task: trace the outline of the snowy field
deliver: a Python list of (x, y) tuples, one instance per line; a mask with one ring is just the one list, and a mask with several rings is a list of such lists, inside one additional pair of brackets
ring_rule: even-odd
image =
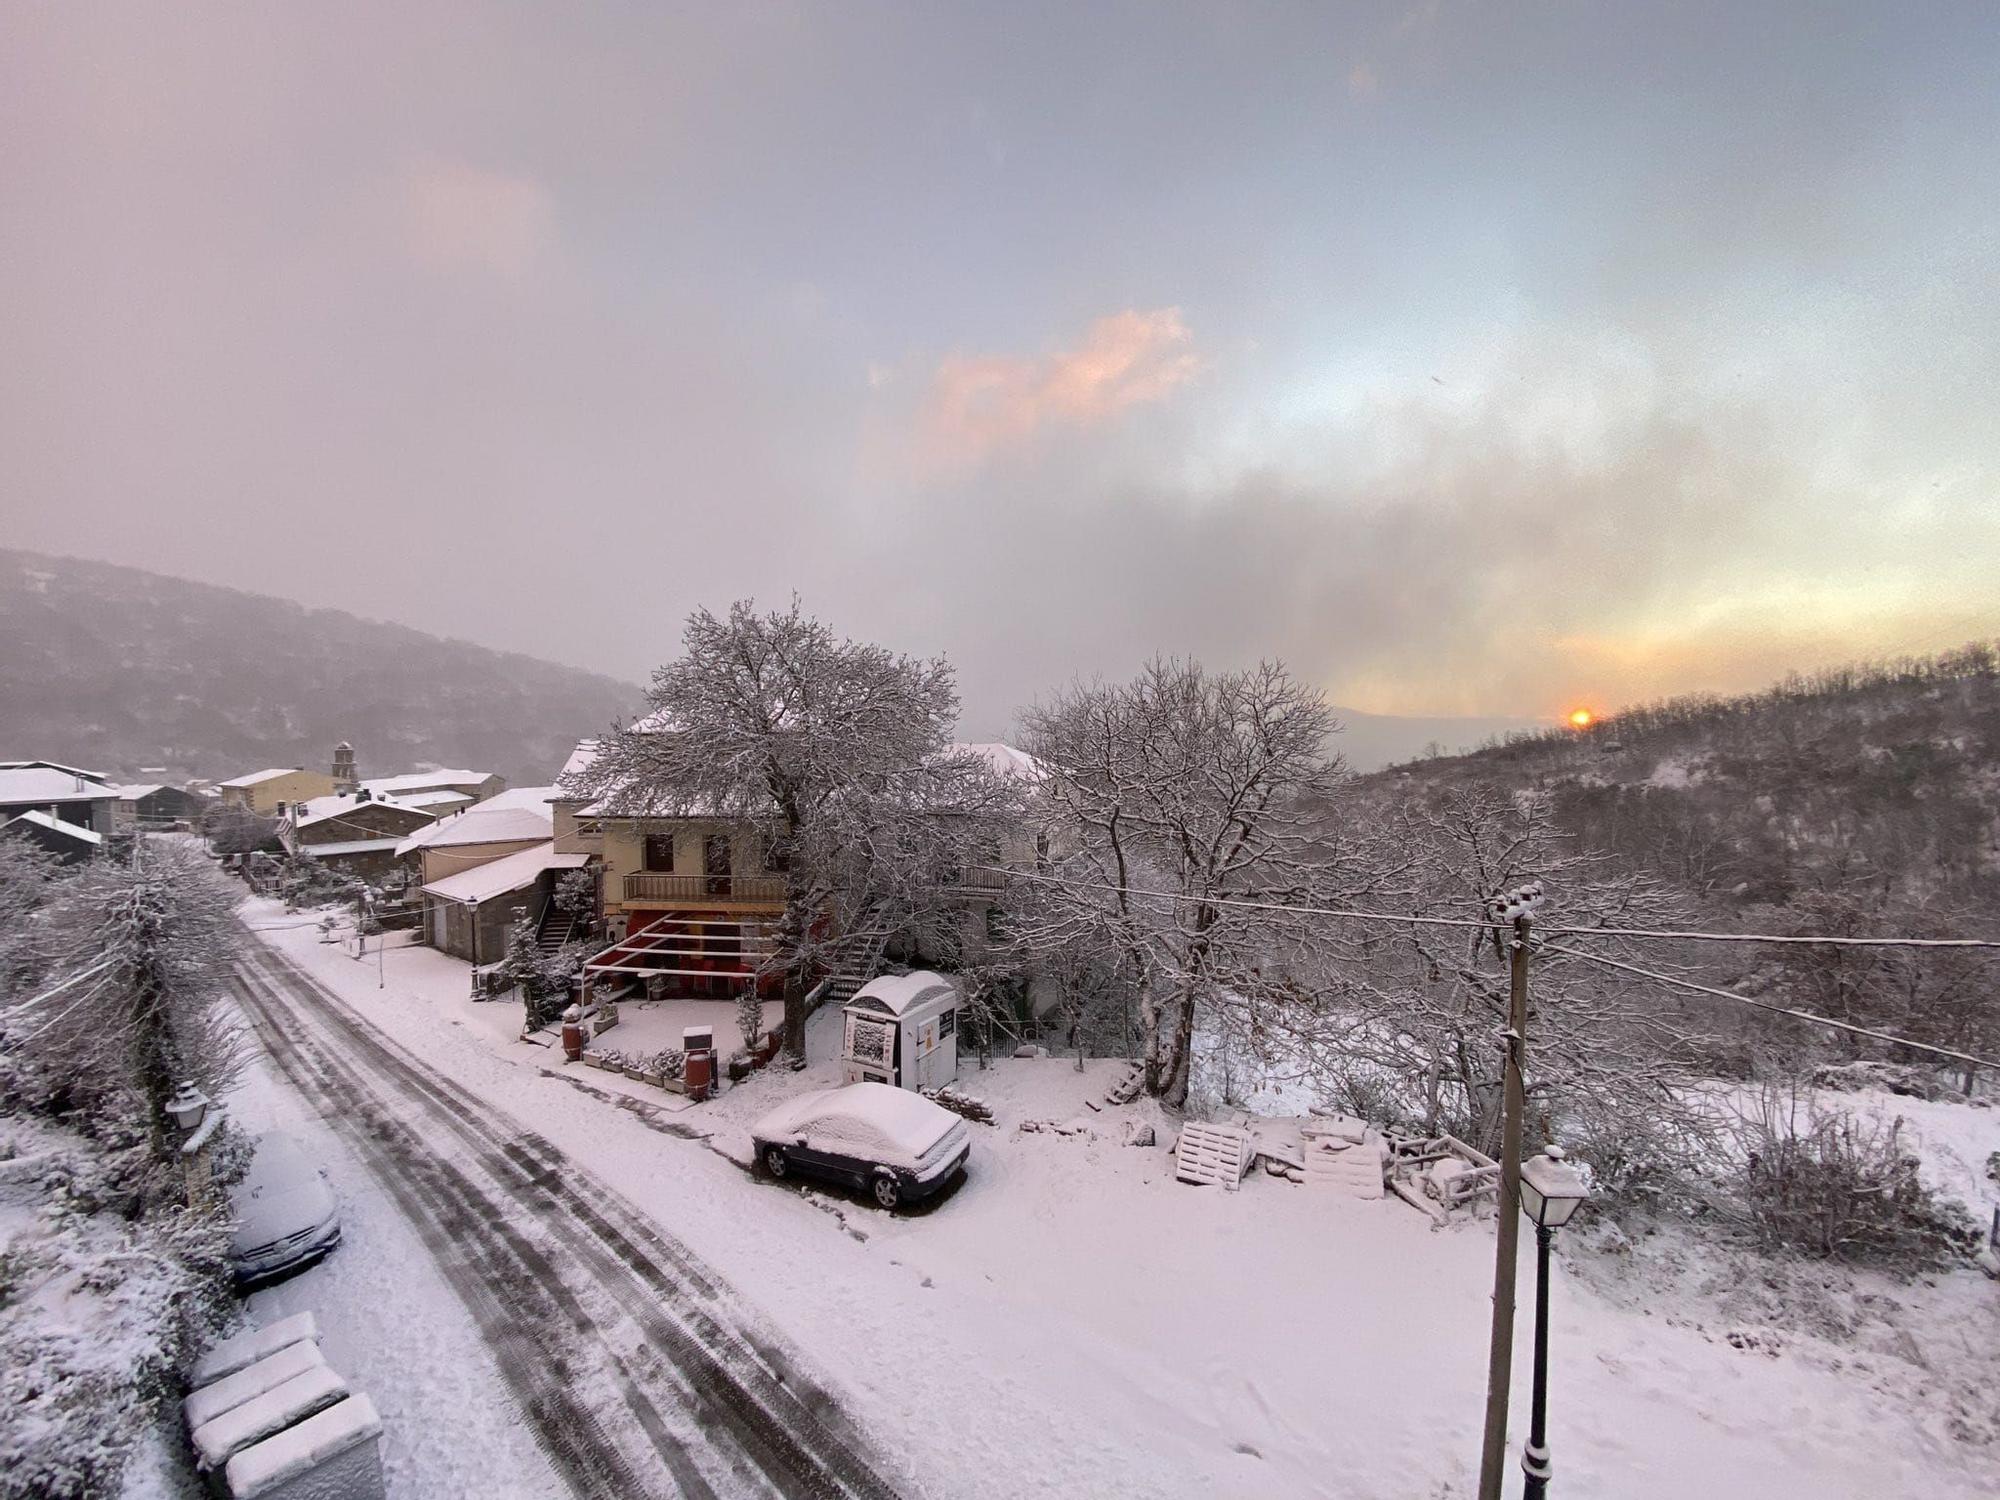
[[(402, 1047), (533, 1128), (689, 1243), (786, 1333), (882, 1448), (900, 1454), (934, 1497), (1435, 1497), (1470, 1494), (1476, 1469), (1491, 1269), (1490, 1226), (1435, 1231), (1396, 1200), (1355, 1204), (1257, 1174), (1236, 1194), (1174, 1184), (1167, 1151), (1120, 1145), (1125, 1118), (1151, 1118), (1147, 1104), (1092, 1113), (1113, 1069), (1053, 1058), (964, 1065), (959, 1086), (994, 1106), (999, 1124), (977, 1127), (967, 1180), (927, 1212), (893, 1217), (838, 1193), (759, 1181), (746, 1172), (748, 1123), (790, 1091), (835, 1081), (832, 1027), (813, 1028), (814, 1068), (760, 1076), (705, 1107), (591, 1070), (561, 1067), (559, 1053), (516, 1041), (517, 1005), (469, 1001), (465, 966), (425, 949), (389, 949), (385, 982), (272, 902), (250, 902), (245, 913), (273, 943)], [(1551, 1448), (1564, 1495), (1967, 1496), (1991, 1494), (1996, 1451), (1931, 1401), (1938, 1350), (1848, 1346), (1741, 1323), (1692, 1275), (1658, 1294), (1617, 1275), (1559, 1269), (1554, 1303)], [(322, 1269), (263, 1297), (269, 1314), (313, 1305), (326, 1323), (358, 1303), (334, 1361), (389, 1411), (396, 1494), (542, 1495), (550, 1491), (465, 1318), (394, 1213), (341, 1163), (337, 1177), (351, 1208), (347, 1242)], [(1965, 1272), (1907, 1294), (1929, 1320), (1992, 1329), (1996, 1288)], [(1934, 1105), (1973, 1118), (1930, 1124), (1969, 1163), (1996, 1113)], [(312, 1131), (296, 1104), (258, 1081), (240, 1107)], [(1516, 1448), (1526, 1421), (1526, 1317), (1516, 1380)], [(1080, 1120), (1079, 1134), (1022, 1133), (1022, 1120)], [(729, 1034), (730, 1005), (714, 1006), (719, 1039)]]

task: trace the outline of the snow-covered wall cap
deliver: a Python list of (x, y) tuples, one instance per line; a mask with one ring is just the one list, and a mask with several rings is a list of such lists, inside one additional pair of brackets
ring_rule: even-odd
[(368, 1396), (357, 1394), (241, 1451), (229, 1460), (225, 1472), (228, 1494), (246, 1500), (275, 1491), (361, 1443), (378, 1438), (382, 1430), (380, 1416)]

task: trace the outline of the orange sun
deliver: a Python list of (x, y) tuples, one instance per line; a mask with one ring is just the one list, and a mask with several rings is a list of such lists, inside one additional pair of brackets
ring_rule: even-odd
[(1567, 721), (1571, 727), (1579, 730), (1587, 728), (1594, 722), (1595, 717), (1589, 709), (1579, 708), (1569, 713)]

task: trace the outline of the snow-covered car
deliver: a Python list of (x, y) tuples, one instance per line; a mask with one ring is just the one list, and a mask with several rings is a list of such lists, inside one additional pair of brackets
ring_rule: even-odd
[(236, 1283), (246, 1286), (271, 1281), (305, 1268), (337, 1246), (341, 1233), (338, 1204), (319, 1167), (295, 1139), (277, 1132), (259, 1137), (248, 1174), (230, 1190), (230, 1204), (237, 1222), (229, 1249)]
[(966, 1120), (918, 1094), (876, 1082), (859, 1082), (799, 1096), (768, 1113), (751, 1128), (759, 1161), (773, 1177), (807, 1176), (867, 1190), (884, 1209), (919, 1201), (938, 1193), (963, 1166), (971, 1149)]

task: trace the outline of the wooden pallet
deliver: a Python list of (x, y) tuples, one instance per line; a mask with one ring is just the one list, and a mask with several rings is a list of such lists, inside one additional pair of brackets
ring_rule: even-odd
[(1237, 1127), (1194, 1122), (1182, 1126), (1176, 1148), (1176, 1176), (1179, 1181), (1202, 1185), (1219, 1183), (1231, 1192), (1237, 1190), (1251, 1163), (1253, 1143), (1248, 1132)]

